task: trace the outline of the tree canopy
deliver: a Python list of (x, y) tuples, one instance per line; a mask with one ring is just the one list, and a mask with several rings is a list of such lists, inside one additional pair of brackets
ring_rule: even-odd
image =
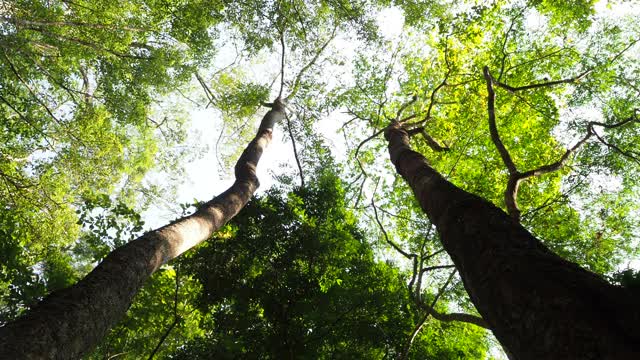
[[(143, 235), (164, 201), (176, 205), (176, 190), (189, 174), (182, 170), (188, 160), (204, 154), (211, 167), (210, 184), (235, 172), (231, 167), (254, 136), (256, 120), (264, 114), (262, 105), (284, 103), (284, 117), (275, 127), (275, 139), (288, 149), (276, 156), (285, 166), (269, 168), (274, 186), (252, 199), (240, 213), (201, 245), (161, 267), (136, 296), (126, 316), (87, 358), (263, 358), (486, 358), (500, 355), (500, 347), (469, 295), (459, 268), (443, 248), (439, 232), (414, 191), (389, 160), (384, 133), (392, 123), (407, 132), (411, 146), (447, 181), (494, 204), (555, 253), (615, 285), (635, 290), (638, 285), (640, 85), (640, 6), (626, 1), (499, 1), (485, 4), (463, 1), (134, 1), (7, 1), (0, 6), (0, 326), (20, 317), (48, 294), (76, 283), (115, 249)], [(218, 135), (211, 153), (188, 137), (190, 120), (196, 110), (206, 111)], [(205, 198), (181, 206), (183, 217), (205, 203)]]

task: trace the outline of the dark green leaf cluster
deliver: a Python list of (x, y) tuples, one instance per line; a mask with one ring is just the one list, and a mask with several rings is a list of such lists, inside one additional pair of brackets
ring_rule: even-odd
[[(358, 228), (354, 216), (345, 209), (343, 188), (335, 175), (326, 173), (315, 178), (311, 186), (287, 194), (273, 189), (265, 196), (254, 200), (223, 230), (194, 252), (179, 261), (181, 268), (203, 285), (197, 306), (212, 317), (206, 325), (206, 336), (192, 341), (180, 348), (172, 358), (247, 358), (276, 359), (287, 358), (368, 359), (396, 356), (401, 352), (419, 316), (409, 296), (403, 275), (387, 263), (376, 260), (371, 248)], [(413, 352), (417, 358), (446, 358), (445, 354), (457, 354), (457, 358), (474, 358), (483, 354), (481, 331), (472, 331), (463, 335), (461, 327), (444, 326), (430, 322), (427, 326), (440, 335), (455, 333), (457, 338), (474, 337), (474, 344), (457, 341), (445, 341), (433, 345), (429, 337), (419, 337), (419, 349)]]

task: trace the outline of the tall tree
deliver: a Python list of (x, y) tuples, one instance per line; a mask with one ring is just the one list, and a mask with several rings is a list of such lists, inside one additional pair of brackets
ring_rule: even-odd
[(264, 150), (271, 140), (274, 125), (284, 117), (284, 106), (278, 97), (261, 121), (257, 134), (241, 155), (235, 167), (235, 183), (223, 193), (199, 207), (196, 212), (159, 229), (150, 232), (110, 253), (90, 274), (73, 286), (53, 293), (22, 317), (0, 329), (0, 353), (7, 357), (18, 359), (41, 358), (77, 358), (91, 349), (126, 312), (133, 298), (148, 277), (164, 264), (207, 238), (241, 210), (249, 200), (259, 185), (256, 173), (258, 162)]
[[(404, 180), (380, 174), (382, 141), (376, 141), (393, 118), (395, 125), (388, 129), (393, 163), (414, 192), (420, 208), (437, 227), (441, 241), (459, 271), (469, 297), (490, 328), (514, 357), (587, 358), (590, 351), (610, 357), (634, 358), (634, 334), (619, 309), (633, 313), (634, 290), (611, 285), (605, 280), (637, 255), (637, 225), (634, 200), (638, 188), (637, 147), (637, 82), (627, 74), (637, 72), (637, 25), (620, 13), (596, 14), (590, 4), (572, 9), (554, 6), (548, 2), (527, 2), (505, 7), (486, 5), (453, 14), (431, 7), (437, 17), (421, 19), (407, 16), (427, 37), (404, 35), (391, 44), (383, 62), (366, 52), (356, 63), (356, 85), (343, 94), (352, 117), (345, 125), (353, 150), (356, 185), (354, 199), (365, 198), (367, 185), (379, 183), (389, 192), (367, 207), (389, 225), (391, 218), (397, 226), (385, 232), (403, 242), (389, 245), (414, 264), (414, 273), (422, 275), (419, 229), (426, 234), (428, 227), (413, 211), (415, 201), (407, 200)], [(561, 315), (579, 317), (572, 323), (593, 322), (583, 327), (618, 329), (618, 334), (581, 342), (582, 330), (562, 327)], [(553, 345), (536, 343), (533, 339), (548, 328), (566, 336)], [(563, 310), (553, 301), (555, 297), (574, 302), (575, 307)], [(503, 206), (513, 220), (508, 222), (490, 202)], [(610, 186), (597, 186), (597, 178), (606, 178)], [(598, 313), (608, 311), (611, 318), (605, 322)], [(617, 350), (605, 342), (622, 344)], [(513, 319), (500, 311), (513, 311)], [(539, 274), (549, 274), (545, 284)], [(502, 248), (512, 255), (499, 255)], [(576, 283), (570, 280), (575, 271)]]
[[(150, 182), (143, 177), (151, 168), (177, 177), (183, 164), (180, 159), (192, 146), (174, 147), (186, 140), (184, 108), (183, 85), (206, 70), (214, 55), (221, 34), (240, 43), (241, 55), (254, 54), (266, 48), (277, 51), (281, 32), (293, 45), (291, 50), (302, 49), (301, 64), (313, 56), (304, 52), (316, 49), (315, 38), (326, 43), (325, 31), (363, 19), (363, 5), (342, 8), (345, 2), (315, 6), (301, 2), (276, 2), (248, 3), (229, 1), (101, 1), (98, 5), (91, 1), (56, 1), (5, 1), (0, 9), (0, 151), (0, 261), (7, 266), (0, 267), (0, 324), (13, 319), (52, 290), (69, 285), (84, 274), (73, 269), (74, 255), (67, 250), (78, 244), (82, 220), (75, 210), (105, 194), (130, 207), (147, 205), (150, 197), (172, 193), (161, 188), (171, 182)], [(256, 109), (256, 103), (266, 100), (267, 86), (239, 86), (235, 93), (228, 89), (229, 81), (211, 81), (220, 86), (209, 101), (220, 108), (238, 107)], [(246, 125), (243, 138), (250, 142), (254, 130)], [(237, 156), (244, 146), (242, 141), (232, 144)], [(291, 79), (291, 87), (300, 87), (304, 78)], [(260, 79), (260, 83), (269, 83), (269, 79)]]
[(516, 221), (489, 202), (453, 185), (432, 168), (424, 157), (410, 148), (408, 133), (395, 123), (385, 131), (392, 163), (410, 186), (422, 208), (437, 228), (443, 245), (456, 265), (468, 293), (476, 307), (496, 336), (510, 354), (517, 359), (563, 358), (632, 359), (640, 357), (640, 333), (634, 325), (640, 318), (636, 304), (640, 295), (636, 290), (612, 285), (600, 277), (553, 253)]
[[(33, 36), (84, 49), (92, 56), (103, 55), (115, 58), (113, 62), (98, 60), (98, 64), (116, 72), (93, 76), (80, 66), (80, 76), (66, 75), (74, 79), (81, 78), (86, 89), (91, 88), (96, 79), (105, 87), (105, 104), (125, 120), (129, 119), (128, 110), (134, 111), (134, 120), (139, 121), (146, 116), (145, 106), (150, 100), (149, 96), (130, 106), (122, 103), (135, 98), (126, 93), (127, 89), (134, 93), (149, 82), (167, 87), (174, 77), (189, 74), (200, 63), (191, 63), (190, 67), (173, 69), (161, 61), (160, 70), (153, 68), (154, 60), (166, 58), (171, 66), (188, 53), (172, 47), (169, 54), (164, 54), (161, 40), (173, 44), (182, 40), (203, 53), (214, 45), (209, 35), (211, 25), (221, 18), (229, 20), (231, 28), (238, 32), (252, 51), (281, 44), (280, 91), (270, 110), (262, 120), (257, 134), (241, 155), (235, 167), (236, 181), (232, 187), (200, 208), (196, 213), (157, 230), (150, 232), (110, 253), (92, 272), (74, 286), (52, 294), (18, 320), (2, 327), (0, 346), (10, 356), (72, 358), (87, 352), (122, 316), (146, 279), (163, 264), (207, 238), (241, 209), (257, 188), (256, 166), (264, 147), (270, 142), (273, 125), (285, 116), (284, 104), (294, 97), (304, 83), (304, 75), (314, 65), (344, 18), (355, 23), (364, 18), (362, 6), (343, 7), (344, 3), (309, 5), (302, 3), (265, 3), (261, 6), (230, 2), (228, 7), (215, 3), (197, 5), (201, 2), (171, 3), (139, 8), (133, 3), (121, 6), (116, 2), (103, 5), (116, 19), (108, 23), (100, 22), (99, 11), (88, 4), (62, 2), (42, 7), (42, 12), (52, 11), (58, 15), (57, 19), (27, 18), (23, 7), (14, 7), (12, 15), (4, 18), (16, 39)], [(285, 44), (287, 37), (303, 41), (288, 51), (299, 49), (303, 59), (295, 77), (289, 82), (285, 82)], [(125, 22), (128, 13), (153, 19), (151, 29), (139, 28)], [(312, 35), (333, 34), (316, 47), (314, 41), (307, 42), (307, 31)], [(210, 102), (216, 103), (216, 96), (196, 72), (196, 77), (207, 93)], [(18, 338), (29, 339), (34, 333), (41, 333), (37, 344), (18, 342)], [(110, 32), (123, 28), (124, 39), (109, 37)], [(94, 18), (79, 19), (77, 12), (88, 11)], [(282, 94), (285, 85), (291, 89), (288, 95)], [(38, 100), (37, 91), (27, 91)], [(27, 81), (21, 81), (26, 89), (30, 90)], [(47, 112), (55, 122), (55, 114)], [(100, 320), (93, 321), (97, 313)], [(17, 116), (26, 121), (16, 110)], [(56, 65), (65, 64), (59, 60)]]

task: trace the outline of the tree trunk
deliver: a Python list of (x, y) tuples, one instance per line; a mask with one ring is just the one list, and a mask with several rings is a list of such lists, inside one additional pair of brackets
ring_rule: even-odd
[(203, 205), (194, 213), (156, 230), (150, 232), (110, 253), (90, 274), (73, 286), (53, 293), (19, 319), (0, 328), (0, 359), (76, 359), (90, 351), (125, 314), (136, 294), (150, 276), (162, 265), (206, 239), (239, 212), (249, 200), (259, 186), (256, 167), (264, 149), (271, 142), (273, 125), (284, 116), (284, 107), (278, 98), (262, 120), (257, 134), (244, 151), (235, 165), (235, 182), (229, 189)]
[(637, 303), (640, 298), (638, 291), (611, 285), (598, 276), (554, 254), (517, 222), (491, 203), (451, 184), (432, 168), (421, 154), (411, 150), (407, 133), (397, 124), (393, 124), (385, 132), (391, 160), (399, 174), (408, 182), (423, 210), (436, 226), (444, 247), (455, 263), (469, 296), (500, 342), (515, 359), (640, 359), (640, 331), (637, 326), (640, 321), (640, 313)]

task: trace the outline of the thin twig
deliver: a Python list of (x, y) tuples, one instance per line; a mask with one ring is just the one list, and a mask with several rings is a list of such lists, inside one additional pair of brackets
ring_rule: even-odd
[(455, 265), (451, 264), (452, 265), (440, 265), (432, 266), (420, 269), (421, 273), (425, 273), (429, 271), (441, 269), (455, 268)]
[(101, 24), (89, 23), (70, 21), (51, 21), (31, 20), (17, 19), (13, 17), (7, 16), (0, 16), (0, 19), (13, 23), (16, 25), (42, 26), (55, 27), (87, 27), (96, 29), (119, 30), (123, 30), (137, 32), (150, 31), (147, 29), (130, 27), (128, 26), (115, 26), (115, 28), (113, 24)]
[(284, 30), (283, 28), (280, 32), (281, 55), (280, 81), (280, 87), (279, 91), (278, 96), (277, 98), (281, 98), (283, 92), (284, 86), (284, 78), (285, 56), (285, 49), (284, 34)]
[(517, 179), (522, 180), (531, 177), (538, 176), (552, 172), (556, 171), (563, 167), (566, 163), (572, 154), (573, 154), (593, 135), (598, 135), (590, 129), (589, 129), (586, 135), (582, 138), (572, 147), (566, 150), (559, 160), (553, 163), (541, 166), (537, 168), (518, 174)]
[(569, 78), (559, 80), (551, 81), (547, 81), (538, 83), (534, 83), (522, 86), (516, 87), (511, 86), (500, 81), (494, 80), (494, 83), (498, 86), (505, 89), (510, 92), (514, 93), (515, 92), (534, 89), (544, 87), (549, 87), (561, 84), (573, 83), (577, 82), (586, 76), (593, 71), (593, 69), (589, 69), (576, 76)]
[(498, 78), (499, 81), (502, 77), (504, 73), (504, 68), (506, 63), (506, 59), (508, 55), (506, 51), (506, 47), (507, 45), (510, 32), (513, 31), (514, 26), (518, 17), (522, 16), (526, 8), (525, 6), (516, 16), (514, 16), (511, 20), (510, 26), (509, 28), (505, 34), (505, 37), (502, 46), (502, 50), (501, 50), (503, 55), (501, 61), (501, 65), (500, 72)]
[(221, 129), (215, 145), (216, 159), (218, 163), (219, 169), (220, 172), (224, 168), (224, 164), (222, 162), (220, 158), (219, 151), (219, 145), (224, 134), (225, 126), (226, 128), (226, 123), (222, 120)]
[(299, 89), (302, 77), (310, 67), (314, 65), (317, 60), (326, 48), (335, 37), (337, 26), (335, 26), (329, 38), (321, 47), (316, 53), (312, 59), (299, 71), (294, 81), (292, 88), (291, 93), (285, 97), (285, 101), (287, 101), (296, 95)]
[(375, 131), (373, 134), (362, 141), (360, 142), (356, 149), (354, 157), (356, 157), (357, 159), (360, 150), (363, 145), (369, 141), (373, 139), (381, 134), (385, 131), (385, 128), (382, 128), (382, 129)]
[(565, 151), (561, 158), (555, 162), (541, 166), (535, 169), (520, 173), (511, 174), (507, 185), (507, 189), (504, 195), (510, 197), (509, 202), (513, 208), (508, 208), (510, 215), (518, 220), (520, 219), (520, 211), (517, 205), (517, 198), (518, 188), (521, 181), (531, 177), (535, 177), (552, 172), (557, 171), (564, 167), (573, 154), (579, 149), (594, 135), (602, 144), (639, 163), (640, 159), (629, 152), (625, 151), (614, 145), (607, 142), (594, 130), (594, 126), (600, 126), (608, 129), (612, 129), (620, 127), (638, 120), (635, 114), (619, 122), (612, 124), (607, 124), (599, 122), (589, 122), (587, 128), (587, 134), (580, 139), (575, 145)]
[(411, 105), (416, 102), (417, 98), (417, 95), (414, 94), (411, 99), (407, 102), (401, 105), (397, 112), (395, 119), (395, 121), (400, 121), (400, 118), (405, 109), (409, 107)]
[[(450, 75), (451, 70), (449, 70), (440, 84), (435, 87), (432, 91), (430, 97), (429, 105), (426, 112), (425, 116), (421, 120), (411, 123), (405, 124), (405, 127), (409, 128), (414, 127), (418, 127), (423, 125), (431, 119), (431, 113), (433, 108), (435, 104), (435, 97), (438, 91), (445, 86), (448, 85), (447, 81)], [(409, 118), (401, 120), (400, 122), (403, 123)]]
[(558, 203), (564, 200), (566, 202), (568, 199), (570, 194), (577, 189), (584, 185), (584, 181), (579, 181), (566, 191), (557, 196), (550, 198), (546, 200), (540, 205), (533, 209), (529, 210), (521, 216), (524, 220), (531, 221), (536, 213), (556, 203)]
[(285, 118), (287, 123), (287, 127), (290, 138), (291, 139), (295, 158), (299, 172), (299, 173), (301, 184), (300, 186), (303, 188), (305, 187), (304, 176), (303, 170), (299, 158), (296, 145), (296, 142), (292, 131), (290, 118), (289, 117), (286, 111), (285, 112)]
[[(430, 314), (428, 310), (424, 317), (419, 322), (414, 329), (410, 337), (409, 338), (404, 350), (398, 358), (402, 360), (407, 359), (412, 345), (415, 338), (420, 331), (424, 325)], [(439, 299), (446, 288), (449, 284), (456, 272), (456, 270), (453, 270), (444, 285), (440, 288), (434, 299), (429, 307), (429, 308), (433, 309)]]
[(72, 37), (69, 37), (57, 34), (52, 33), (39, 28), (28, 27), (27, 29), (34, 30), (51, 37), (60, 40), (64, 40), (76, 43), (100, 52), (104, 52), (122, 58), (126, 58), (142, 60), (150, 60), (154, 57), (149, 57), (134, 55), (123, 53), (103, 47), (96, 43)]
[(640, 164), (640, 158), (639, 158), (631, 152), (629, 151), (625, 151), (620, 148), (619, 147), (604, 140), (601, 136), (596, 133), (594, 133), (597, 139), (603, 144), (613, 150), (628, 158), (633, 160), (637, 163)]
[(38, 95), (36, 91), (25, 81), (19, 73), (16, 68), (7, 55), (3, 53), (4, 56), (12, 72), (21, 83), (26, 87), (29, 92), (38, 103), (44, 108), (47, 113), (56, 123), (60, 125), (69, 136), (85, 147), (88, 147), (83, 141), (74, 134), (54, 115), (52, 111)]
[(209, 105), (213, 105), (216, 99), (215, 95), (206, 83), (206, 82), (198, 72), (196, 70), (195, 75), (195, 76), (202, 88), (208, 101), (208, 102), (205, 107), (205, 109), (209, 107)]
[(374, 211), (375, 219), (379, 227), (382, 232), (386, 242), (390, 245), (397, 251), (405, 257), (411, 259), (417, 258), (417, 254), (407, 252), (402, 249), (389, 238), (388, 234), (385, 229), (378, 216), (377, 207), (374, 199), (378, 184), (376, 184), (376, 188), (372, 196), (371, 203)]
[[(505, 89), (510, 92), (514, 93), (515, 92), (534, 89), (544, 87), (549, 87), (562, 84), (576, 83), (588, 75), (592, 72), (595, 71), (596, 67), (592, 67), (573, 77), (563, 79), (559, 80), (550, 81), (546, 81), (538, 83), (534, 83), (522, 86), (515, 87), (499, 81), (494, 79), (494, 83), (498, 86)], [(633, 46), (640, 41), (640, 38), (630, 42), (628, 45), (606, 62), (606, 66), (610, 65), (616, 61), (619, 58), (628, 50)]]
[(3, 102), (17, 114), (19, 118), (25, 122), (33, 129), (41, 135), (43, 139), (47, 144), (51, 151), (55, 151), (53, 144), (48, 140), (48, 135), (43, 132), (43, 130), (38, 127), (28, 118), (24, 115), (6, 99), (5, 99), (0, 92), (0, 100)]

